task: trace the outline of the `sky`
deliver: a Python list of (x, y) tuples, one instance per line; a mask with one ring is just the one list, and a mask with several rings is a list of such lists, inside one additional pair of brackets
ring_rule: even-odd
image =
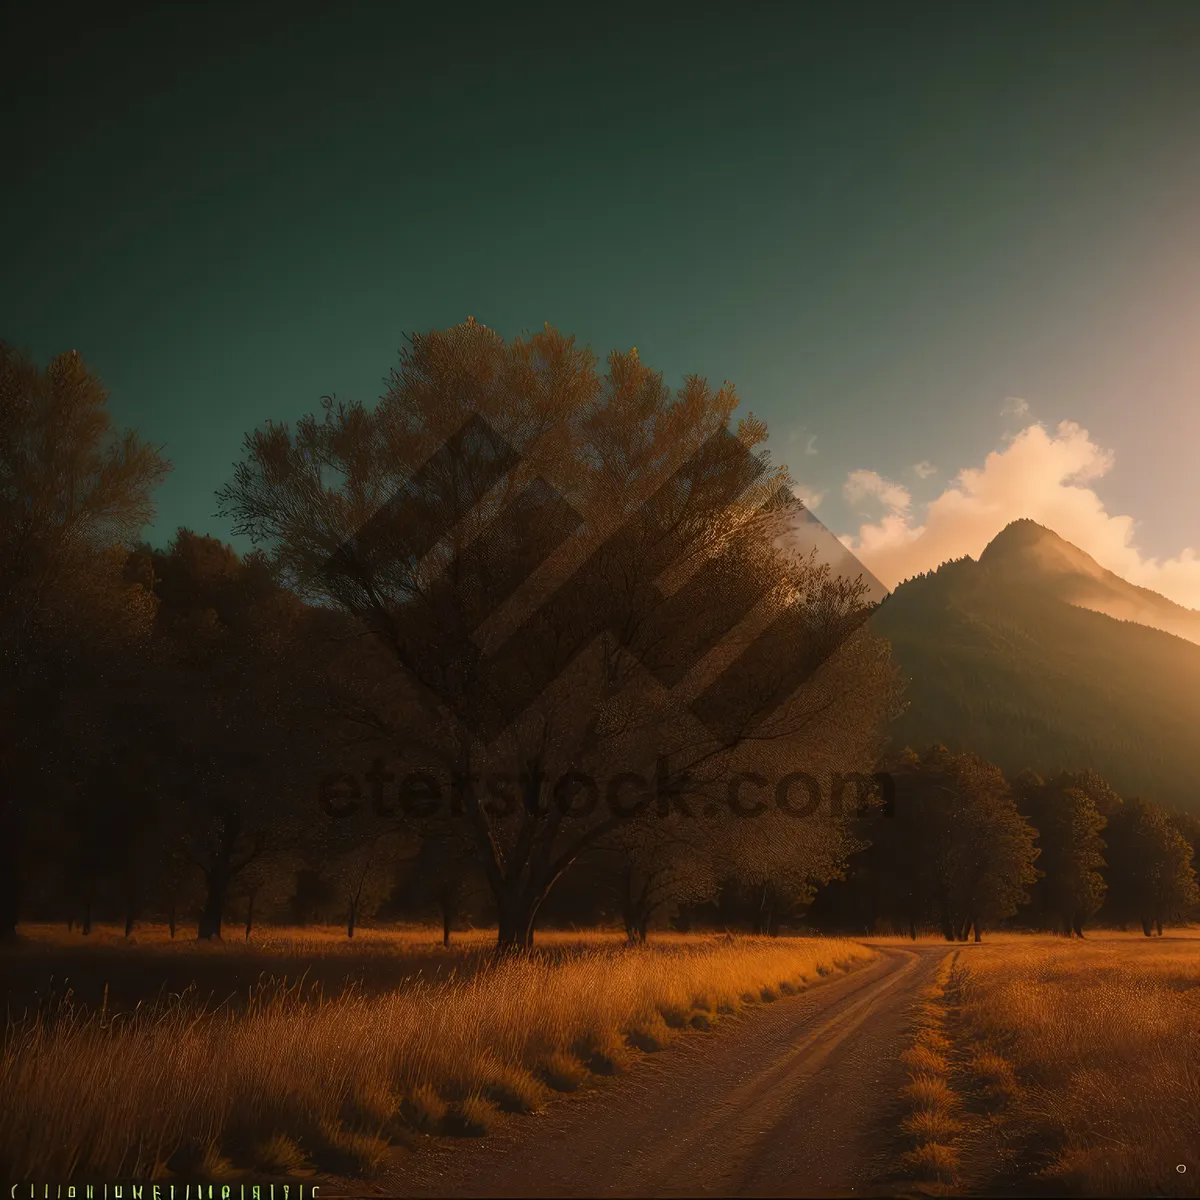
[(1033, 516), (1132, 580), (1200, 609), (1200, 4), (589, 6), (227, 5), (66, 6), (10, 0), (0, 16), (6, 129), (0, 195), (0, 336), (45, 360), (76, 348), (108, 387), (117, 424), (135, 428), (174, 462), (149, 538), (162, 545), (180, 525), (231, 539), (214, 503), (252, 428), (317, 410), (322, 394), (375, 400), (407, 334), (475, 318), (509, 338), (548, 321), (598, 351), (633, 347), (674, 386), (689, 372), (735, 383), (744, 409), (768, 421), (774, 459), (788, 463), (816, 513), (886, 585), (981, 547), (1010, 520)]

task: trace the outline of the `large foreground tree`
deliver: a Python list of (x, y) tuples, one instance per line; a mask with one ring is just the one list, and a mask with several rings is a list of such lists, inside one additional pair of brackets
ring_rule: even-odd
[[(767, 429), (752, 416), (732, 425), (737, 395), (692, 376), (674, 393), (631, 352), (611, 354), (602, 377), (592, 353), (551, 329), (510, 342), (470, 320), (451, 330), (413, 337), (376, 408), (326, 399), (323, 414), (254, 432), (220, 504), (238, 531), (265, 545), (281, 578), (304, 598), (341, 611), (367, 636), (350, 643), (340, 711), (364, 734), (363, 752), (399, 759), (398, 776), (424, 767), (433, 778), (400, 798), (411, 822), (446, 818), (446, 803), (461, 814), (494, 897), (502, 946), (527, 946), (547, 892), (577, 858), (631, 820), (683, 811), (697, 820), (756, 821), (727, 790), (739, 772), (774, 781), (798, 769), (827, 784), (833, 773), (873, 768), (879, 728), (893, 700), (894, 678), (885, 648), (863, 632), (865, 586), (780, 548), (780, 539), (798, 506), (787, 470), (772, 468), (762, 447)], [(836, 815), (786, 812), (768, 788), (768, 822), (801, 847), (825, 840), (800, 829)]]

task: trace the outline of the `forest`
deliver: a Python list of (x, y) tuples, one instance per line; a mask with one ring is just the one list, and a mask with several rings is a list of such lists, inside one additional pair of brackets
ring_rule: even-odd
[[(473, 322), (411, 339), (376, 408), (325, 398), (319, 414), (253, 431), (216, 504), (250, 551), (184, 528), (158, 548), (141, 540), (169, 465), (161, 450), (112, 425), (105, 388), (73, 351), (41, 367), (8, 345), (0, 351), (0, 729), (0, 935), (14, 939), (21, 921), (56, 921), (86, 937), (97, 922), (167, 923), (173, 937), (251, 937), (259, 923), (362, 925), (438, 921), (446, 942), (467, 926), (495, 927), (501, 948), (531, 946), (536, 928), (613, 927), (642, 942), (650, 929), (938, 933), (953, 942), (1005, 927), (1082, 935), (1092, 923), (1153, 932), (1197, 916), (1197, 817), (1115, 789), (1095, 769), (1045, 770), (1043, 754), (995, 765), (965, 746), (902, 742), (913, 706), (886, 632), (900, 602), (866, 603), (861, 584), (778, 548), (778, 531), (794, 509), (789, 476), (760, 449), (768, 431), (751, 416), (732, 424), (737, 394), (693, 377), (675, 394), (632, 353), (611, 355), (602, 376), (591, 354), (551, 328), (511, 343)], [(669, 802), (605, 809), (545, 781), (653, 778)], [(507, 779), (506, 803), (460, 786), (451, 805), (425, 805), (395, 780), (480, 777)], [(813, 785), (802, 816), (781, 805), (744, 805), (735, 780), (773, 781), (799, 773)], [(884, 772), (892, 794), (860, 788), (857, 805), (837, 804), (841, 780), (875, 780)], [(330, 813), (329, 780), (358, 780), (352, 814)], [(986, 717), (995, 674), (981, 658), (972, 704)], [(758, 626), (732, 653), (721, 637), (745, 618)], [(960, 635), (931, 616), (922, 644)], [(1149, 752), (1135, 733), (1121, 753)]]

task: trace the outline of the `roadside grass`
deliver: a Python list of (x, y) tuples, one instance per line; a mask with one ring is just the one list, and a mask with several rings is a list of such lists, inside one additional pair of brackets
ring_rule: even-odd
[(961, 1026), (956, 1036), (975, 1089), (1007, 1115), (1013, 1134), (1025, 1148), (1025, 1162), (1048, 1188), (1083, 1196), (1200, 1195), (1200, 940), (1186, 936), (1167, 940), (1097, 937), (1084, 942), (1044, 939), (972, 948), (958, 993)]
[(961, 1160), (957, 1142), (962, 1127), (960, 1098), (954, 1088), (950, 1053), (951, 1043), (946, 1034), (948, 994), (958, 953), (949, 952), (941, 962), (931, 983), (922, 990), (912, 1013), (912, 1043), (900, 1056), (909, 1073), (901, 1096), (905, 1112), (900, 1126), (909, 1144), (900, 1159), (900, 1169), (921, 1191), (931, 1194), (951, 1194), (959, 1183)]
[(390, 1155), (424, 1135), (479, 1136), (493, 1129), (504, 1113), (536, 1112), (555, 1091), (573, 1091), (594, 1075), (615, 1075), (672, 1039), (835, 971), (876, 956), (869, 947), (840, 939), (660, 938), (641, 948), (576, 934), (532, 955), (472, 964), (472, 971), (437, 981), (417, 977), (381, 995), (354, 986), (329, 999), (283, 981), (259, 988), (244, 1007), (209, 1010), (185, 997), (168, 998), (118, 1016), (67, 1007), (51, 1017), (39, 1011), (9, 1027), (0, 1059), (0, 1172), (12, 1178), (235, 1178), (242, 1172), (320, 1172), (369, 1175)]

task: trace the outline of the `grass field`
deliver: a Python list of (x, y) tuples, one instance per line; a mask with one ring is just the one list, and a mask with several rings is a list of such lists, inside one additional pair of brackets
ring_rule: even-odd
[(914, 1016), (914, 1041), (906, 1055), (910, 1070), (908, 1131), (913, 1141), (906, 1164), (934, 1190), (991, 1190), (1018, 1181), (1053, 1193), (1085, 1196), (1200, 1195), (1200, 936), (1186, 932), (1162, 939), (1099, 933), (1083, 942), (1058, 938), (1010, 937), (960, 948)]
[[(418, 977), (434, 980), (467, 975), (492, 959), (496, 931), (482, 929), (456, 934), (449, 949), (442, 946), (440, 930), (422, 927), (382, 929), (360, 928), (351, 941), (344, 927), (259, 927), (247, 941), (235, 927), (227, 930), (224, 940), (201, 941), (181, 931), (173, 940), (166, 925), (142, 925), (126, 940), (121, 926), (97, 925), (87, 937), (59, 925), (25, 924), (19, 944), (3, 949), (3, 996), (9, 1012), (19, 1014), (31, 1008), (53, 1009), (69, 990), (74, 1005), (114, 1012), (128, 1011), (159, 996), (190, 991), (200, 1003), (243, 1007), (264, 980), (284, 979), (311, 994), (337, 995), (351, 987), (370, 993), (383, 993)], [(624, 935), (615, 931), (539, 931), (539, 951), (544, 954), (568, 954), (577, 948), (623, 944)]]
[[(535, 1112), (554, 1091), (573, 1091), (591, 1075), (617, 1073), (689, 1029), (701, 1029), (748, 1005), (772, 1001), (818, 977), (874, 956), (868, 947), (835, 939), (660, 937), (641, 949), (628, 947), (618, 935), (550, 934), (536, 956), (494, 962), (490, 935), (483, 931), (445, 952), (427, 930), (365, 938), (351, 949), (334, 937), (290, 931), (247, 946), (159, 945), (148, 935), (135, 947), (89, 947), (95, 970), (134, 971), (141, 955), (172, 958), (202, 974), (205, 964), (246, 958), (274, 978), (239, 1003), (214, 1010), (190, 996), (161, 998), (130, 1013), (43, 1004), (9, 1026), (0, 1063), (0, 1170), (12, 1178), (222, 1178), (243, 1170), (280, 1175), (317, 1169), (337, 1174), (367, 1173), (424, 1133), (471, 1135), (486, 1132), (500, 1111)], [(332, 963), (372, 974), (383, 961), (400, 985), (372, 990), (354, 984), (336, 995), (306, 992), (303, 972)], [(16, 957), (65, 953), (57, 933), (36, 931)], [(436, 978), (423, 971), (431, 957), (441, 964)]]

